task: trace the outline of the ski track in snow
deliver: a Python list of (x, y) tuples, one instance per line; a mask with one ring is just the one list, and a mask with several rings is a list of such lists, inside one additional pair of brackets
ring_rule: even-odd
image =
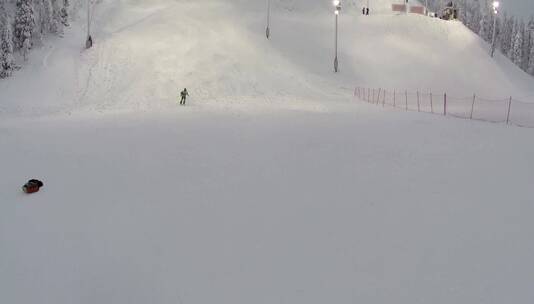
[(52, 45), (48, 47), (48, 50), (46, 54), (43, 58), (42, 65), (44, 69), (48, 68), (48, 61), (51, 55), (54, 54), (54, 53), (56, 49), (57, 48), (55, 44), (52, 44)]

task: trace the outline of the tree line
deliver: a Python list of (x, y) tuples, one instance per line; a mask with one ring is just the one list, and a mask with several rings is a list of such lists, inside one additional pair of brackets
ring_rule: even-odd
[[(482, 39), (490, 44), (492, 43), (494, 22), (496, 17), (496, 31), (495, 46), (501, 53), (507, 57), (516, 65), (524, 71), (534, 76), (534, 17), (530, 17), (528, 21), (510, 15), (505, 12), (504, 14), (499, 13), (495, 15), (493, 9), (493, 0), (457, 0), (452, 3), (459, 10), (458, 19), (475, 33), (479, 35)], [(435, 0), (428, 0), (429, 9), (439, 12), (443, 9), (443, 5), (451, 1)]]
[(18, 67), (16, 59), (26, 60), (29, 52), (34, 46), (41, 44), (44, 38), (48, 35), (62, 36), (64, 28), (69, 26), (69, 0), (0, 0), (0, 78), (5, 78), (10, 76)]

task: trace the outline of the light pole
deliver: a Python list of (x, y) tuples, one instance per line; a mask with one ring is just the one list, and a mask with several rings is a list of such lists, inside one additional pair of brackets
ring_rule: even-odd
[(267, 0), (267, 19), (266, 36), (268, 40), (270, 37), (270, 0)]
[(495, 1), (493, 2), (494, 18), (493, 31), (492, 38), (491, 53), (491, 57), (493, 57), (494, 56), (495, 48), (496, 33), (497, 19), (498, 9), (500, 4), (499, 1)]
[(335, 13), (334, 11), (335, 17), (335, 51), (334, 68), (334, 72), (337, 73), (338, 71), (338, 18), (341, 8), (341, 1), (339, 0), (333, 0), (333, 3), (335, 7)]
[(87, 49), (91, 48), (93, 44), (93, 42), (90, 30), (91, 20), (91, 15), (90, 11), (91, 5), (91, 0), (87, 0), (87, 30), (86, 47)]

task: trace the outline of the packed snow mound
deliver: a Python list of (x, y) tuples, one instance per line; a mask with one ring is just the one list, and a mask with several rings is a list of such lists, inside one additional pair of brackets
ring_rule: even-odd
[(210, 0), (190, 1), (150, 0), (101, 1), (94, 10), (94, 47), (89, 50), (81, 49), (84, 31), (81, 20), (64, 39), (62, 47), (42, 49), (34, 54), (27, 67), (13, 78), (0, 83), (2, 93), (0, 111), (7, 113), (44, 113), (83, 110), (128, 110), (163, 109), (175, 106), (179, 91), (185, 87), (190, 90), (192, 101), (205, 105), (254, 102), (310, 100), (321, 101), (349, 97), (354, 86), (443, 91), (460, 95), (476, 92), (491, 97), (515, 96), (519, 99), (533, 94), (534, 80), (499, 55), (495, 60), (488, 57), (486, 44), (461, 24), (410, 14), (397, 14), (390, 11), (390, 1), (371, 1), (371, 16), (361, 16), (362, 1), (345, 1), (340, 19), (339, 48), (340, 73), (333, 74), (334, 16), (331, 2), (315, 0), (272, 0), (271, 40), (265, 39), (266, 1), (218, 1)]
[(522, 71), (503, 56), (496, 54), (496, 58), (491, 58), (488, 54), (489, 45), (459, 22), (442, 20), (413, 14), (408, 15), (400, 14), (392, 16), (372, 16), (368, 18), (361, 18), (356, 21), (359, 34), (355, 35), (365, 37), (362, 41), (353, 38), (349, 49), (354, 50), (349, 58), (362, 70), (357, 74), (364, 86), (406, 89), (413, 91), (417, 89), (432, 89), (437, 92), (448, 92), (456, 95), (477, 93), (489, 97), (499, 98), (512, 95), (519, 97), (530, 95), (534, 82), (532, 77)]

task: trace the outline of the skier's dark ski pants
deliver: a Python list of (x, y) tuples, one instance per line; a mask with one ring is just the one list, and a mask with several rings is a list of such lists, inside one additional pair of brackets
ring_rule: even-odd
[(186, 97), (182, 97), (180, 103), (180, 105), (185, 105), (186, 101)]

